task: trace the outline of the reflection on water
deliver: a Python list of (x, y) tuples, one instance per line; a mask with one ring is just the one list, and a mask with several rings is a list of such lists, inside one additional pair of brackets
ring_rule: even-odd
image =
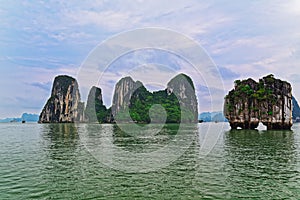
[(77, 190), (77, 183), (82, 178), (80, 173), (78, 173), (80, 170), (80, 163), (78, 159), (79, 147), (79, 136), (76, 128), (74, 124), (69, 124), (47, 124), (43, 125), (43, 131), (44, 147), (46, 158), (44, 162), (45, 166), (43, 177), (44, 181), (49, 193), (47, 194), (53, 198), (68, 198), (70, 194)]
[[(48, 164), (47, 181), (52, 194), (54, 193), (58, 196), (67, 198), (74, 197), (88, 198), (119, 199), (130, 199), (134, 198), (143, 199), (147, 196), (156, 199), (174, 199), (187, 196), (196, 198), (200, 195), (191, 190), (194, 176), (197, 169), (196, 162), (196, 144), (193, 142), (189, 148), (185, 149), (185, 153), (167, 167), (150, 173), (126, 173), (110, 168), (92, 157), (84, 148), (78, 138), (77, 133), (68, 123), (59, 125), (46, 126), (47, 133), (45, 137), (49, 137), (49, 148), (47, 149), (49, 156)], [(167, 141), (159, 139), (162, 137), (173, 138), (179, 125), (172, 125), (166, 126), (156, 135), (152, 135), (152, 139), (143, 135), (139, 136), (134, 134), (124, 134), (116, 125), (80, 124), (77, 131), (87, 130), (90, 144), (98, 144), (100, 148), (106, 144), (101, 144), (100, 138), (107, 137), (116, 145), (126, 151), (136, 153), (147, 151), (155, 151), (158, 147)], [(161, 160), (165, 159), (162, 156)], [(178, 152), (171, 152), (175, 154)]]
[(299, 182), (295, 178), (295, 174), (299, 174), (299, 168), (297, 168), (297, 151), (293, 131), (268, 131), (246, 130), (232, 130), (225, 133), (224, 147), (225, 153), (225, 170), (227, 173), (227, 179), (228, 187), (232, 190), (236, 197), (258, 198), (272, 194), (272, 198), (293, 197), (299, 194)]
[(165, 124), (162, 128), (158, 127), (154, 124), (147, 125), (147, 128), (142, 130), (132, 130), (131, 132), (127, 133), (120, 128), (116, 125), (113, 126), (113, 144), (124, 149), (124, 150), (138, 153), (145, 152), (149, 152), (157, 150), (163, 147), (168, 144), (172, 140), (173, 140), (177, 133), (179, 128), (179, 124)]
[[(122, 124), (122, 129), (116, 125), (109, 125), (86, 124), (85, 127), (85, 131), (80, 132), (80, 136), (88, 150), (98, 161), (109, 167), (114, 169), (133, 173), (134, 172), (146, 172), (160, 169), (165, 167), (182, 155), (187, 150), (197, 134), (197, 126), (193, 125), (186, 125), (170, 124), (162, 126), (162, 129), (154, 125), (148, 125), (140, 129), (136, 129), (130, 124)], [(131, 132), (127, 132), (123, 131), (124, 129)]]
[(77, 130), (77, 129), (74, 124), (68, 123), (64, 123), (62, 124), (45, 124), (43, 132), (44, 132), (44, 137), (47, 141), (49, 138), (49, 148), (54, 150), (57, 149), (61, 148), (73, 150), (78, 144), (79, 136)]

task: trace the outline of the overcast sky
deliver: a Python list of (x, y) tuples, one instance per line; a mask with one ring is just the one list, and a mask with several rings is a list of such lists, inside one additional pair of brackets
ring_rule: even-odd
[[(232, 88), (234, 80), (251, 77), (257, 80), (262, 76), (272, 73), (277, 77), (292, 82), (294, 96), (300, 100), (300, 0), (281, 1), (277, 0), (242, 1), (214, 0), (209, 1), (189, 0), (181, 1), (145, 0), (115, 0), (99, 1), (95, 0), (77, 1), (31, 1), (27, 0), (19, 1), (8, 1), (0, 0), (0, 111), (0, 118), (20, 116), (24, 112), (39, 113), (49, 96), (53, 79), (57, 74), (65, 74), (77, 77), (81, 65), (93, 49), (102, 42), (118, 34), (138, 28), (155, 27), (173, 30), (194, 40), (201, 46), (219, 70), (224, 83), (225, 93)], [(171, 72), (184, 72), (193, 77), (192, 72), (188, 70), (188, 63), (177, 57), (168, 53), (152, 50), (146, 50), (131, 53), (115, 61), (103, 80), (97, 84), (103, 89), (104, 101), (109, 107), (115, 81), (133, 71), (131, 67), (142, 66), (144, 62), (156, 64), (147, 66), (147, 74), (155, 73), (154, 70), (161, 70), (161, 84), (156, 87), (160, 90), (170, 77), (167, 72), (164, 77), (163, 68), (171, 66)], [(210, 99), (218, 111), (222, 109), (224, 91), (222, 85), (213, 87), (208, 91), (209, 86), (200, 81), (196, 80), (196, 84), (200, 112), (211, 110), (207, 103)], [(148, 77), (140, 75), (136, 79), (143, 79)], [(155, 89), (155, 85), (148, 84), (150, 88)], [(82, 90), (83, 101), (86, 95)]]

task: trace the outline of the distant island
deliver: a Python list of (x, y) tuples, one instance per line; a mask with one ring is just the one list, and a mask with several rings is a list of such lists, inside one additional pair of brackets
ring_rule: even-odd
[(23, 113), (21, 117), (17, 118), (10, 118), (0, 119), (0, 123), (15, 122), (23, 122), (21, 121), (30, 122), (38, 122), (39, 118), (39, 115), (35, 114), (33, 114)]
[[(103, 105), (101, 88), (94, 86), (90, 89), (86, 106), (81, 102), (79, 89), (77, 81), (73, 77), (62, 75), (55, 77), (53, 84), (51, 95), (44, 107), (39, 117), (39, 123), (62, 123), (85, 122), (95, 122), (106, 123), (123, 122), (148, 123), (153, 122), (179, 123), (183, 122), (190, 123), (198, 123), (198, 104), (192, 79), (188, 76), (184, 74), (179, 74), (169, 81), (165, 90), (149, 92), (140, 81), (133, 81), (131, 77), (124, 77), (116, 84), (111, 108), (107, 108)], [(156, 105), (162, 106), (165, 110), (159, 108), (150, 110)], [(164, 119), (164, 111), (166, 114), (166, 119)]]
[(300, 108), (298, 103), (295, 97), (293, 95), (292, 100), (293, 109), (292, 114), (294, 124), (296, 122), (300, 122)]
[(260, 122), (267, 126), (267, 130), (278, 129), (290, 129), (293, 123), (293, 116), (292, 87), (290, 83), (277, 79), (271, 74), (261, 79), (257, 82), (250, 78), (246, 80), (235, 80), (235, 88), (229, 92), (229, 94), (225, 97), (224, 114), (229, 121), (231, 128), (235, 129), (239, 127), (245, 129), (253, 129), (257, 128)]
[(223, 113), (223, 111), (219, 111), (215, 112), (203, 112), (199, 114), (199, 121), (204, 122), (228, 122), (228, 121), (225, 117)]

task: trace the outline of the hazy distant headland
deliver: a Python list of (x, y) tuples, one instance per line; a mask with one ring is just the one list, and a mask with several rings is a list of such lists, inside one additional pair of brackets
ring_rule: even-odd
[(21, 117), (15, 118), (10, 118), (0, 119), (0, 123), (15, 122), (20, 122), (24, 121), (29, 122), (38, 122), (39, 116), (40, 115), (35, 114), (23, 113)]

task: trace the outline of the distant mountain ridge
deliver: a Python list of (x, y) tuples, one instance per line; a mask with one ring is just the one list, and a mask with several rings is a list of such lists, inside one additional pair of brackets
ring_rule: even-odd
[(35, 114), (25, 113), (23, 113), (21, 117), (21, 120), (25, 120), (27, 122), (37, 122), (39, 118), (39, 115)]
[(293, 109), (292, 113), (292, 117), (295, 122), (300, 122), (300, 108), (298, 103), (294, 96), (292, 98)]
[(23, 113), (21, 117), (19, 118), (10, 118), (0, 119), (0, 123), (13, 122), (20, 122), (24, 120), (24, 121), (29, 122), (37, 122), (39, 118), (39, 115), (35, 114)]
[(226, 122), (228, 121), (223, 114), (223, 112), (222, 111), (218, 111), (216, 112), (203, 112), (199, 114), (199, 120), (203, 121), (204, 122)]

